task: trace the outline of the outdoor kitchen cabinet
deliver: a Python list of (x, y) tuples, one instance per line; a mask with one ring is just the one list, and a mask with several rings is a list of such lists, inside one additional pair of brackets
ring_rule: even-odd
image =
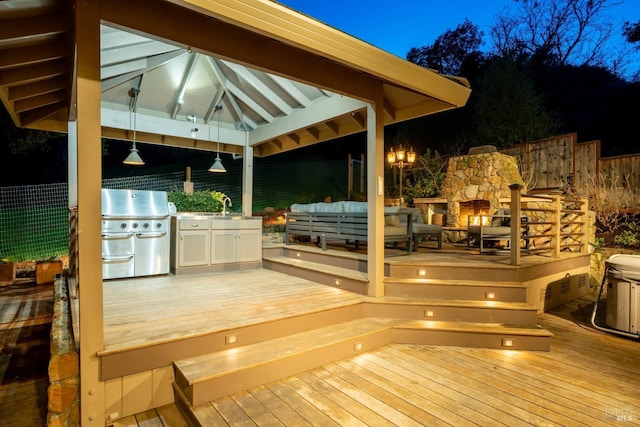
[(262, 223), (261, 218), (256, 219), (246, 218), (212, 218), (205, 215), (191, 214), (180, 214), (172, 218), (171, 263), (171, 273), (178, 274), (199, 273), (239, 269), (256, 268), (260, 267), (262, 263)]
[(175, 260), (176, 267), (197, 266), (209, 265), (210, 232), (209, 227), (209, 221), (205, 220), (177, 220), (178, 227), (177, 238), (174, 247), (177, 245)]
[(259, 262), (261, 259), (262, 246), (261, 241), (261, 221), (252, 219), (232, 220), (223, 220), (215, 219), (211, 221), (211, 264), (216, 264), (246, 262)]

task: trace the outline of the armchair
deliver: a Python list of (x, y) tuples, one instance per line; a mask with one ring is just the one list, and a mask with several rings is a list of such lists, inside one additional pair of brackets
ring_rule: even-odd
[[(484, 251), (486, 242), (506, 241), (507, 245), (511, 245), (511, 221), (510, 208), (497, 209), (495, 214), (489, 216), (489, 221), (484, 219), (488, 217), (481, 214), (479, 224), (472, 224), (472, 216), (468, 218), (468, 236), (467, 243), (469, 248), (473, 244), (479, 245), (481, 254)], [(526, 248), (528, 248), (528, 217), (525, 216), (521, 218), (522, 229), (520, 238), (522, 239)]]

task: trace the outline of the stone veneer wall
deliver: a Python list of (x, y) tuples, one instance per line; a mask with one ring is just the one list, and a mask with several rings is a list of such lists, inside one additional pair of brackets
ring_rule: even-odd
[[(519, 171), (516, 158), (497, 152), (489, 152), (487, 153), (473, 154), (449, 158), (448, 168), (443, 183), (440, 197), (448, 201), (446, 226), (464, 226), (468, 224), (460, 224), (460, 202), (474, 200), (489, 200), (491, 214), (500, 207), (499, 199), (510, 197), (511, 193), (509, 186), (516, 183), (525, 186)], [(525, 187), (522, 192), (527, 192)]]
[(74, 340), (71, 324), (71, 318), (67, 282), (66, 278), (59, 277), (54, 282), (54, 303), (50, 342), (50, 360), (48, 370), (49, 378), (47, 427), (74, 427), (80, 425), (79, 402), (79, 359)]

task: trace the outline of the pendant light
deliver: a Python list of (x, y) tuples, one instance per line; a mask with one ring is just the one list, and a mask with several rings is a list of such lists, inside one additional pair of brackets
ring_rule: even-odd
[(140, 156), (136, 147), (136, 130), (137, 108), (137, 103), (138, 95), (140, 91), (139, 87), (133, 87), (128, 91), (128, 95), (131, 97), (130, 104), (130, 122), (133, 116), (132, 124), (133, 134), (133, 138), (132, 147), (129, 154), (123, 162), (123, 164), (130, 165), (144, 165), (145, 163)]
[(207, 170), (210, 172), (214, 172), (218, 173), (221, 172), (226, 172), (226, 170), (222, 164), (219, 156), (220, 134), (220, 118), (222, 107), (222, 105), (215, 105), (215, 111), (218, 112), (218, 127), (217, 150), (217, 155), (212, 166)]

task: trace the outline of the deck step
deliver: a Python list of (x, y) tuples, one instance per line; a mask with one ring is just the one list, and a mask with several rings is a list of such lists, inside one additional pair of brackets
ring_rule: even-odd
[(527, 286), (519, 282), (507, 282), (471, 280), (414, 279), (407, 279), (387, 278), (385, 282), (385, 295), (392, 297), (417, 298), (460, 299), (494, 301), (525, 302), (527, 298)]
[(322, 366), (390, 343), (405, 343), (427, 345), (441, 345), (521, 350), (549, 351), (551, 333), (537, 326), (512, 325), (495, 323), (431, 321), (398, 319), (364, 318), (285, 337), (174, 362), (176, 373), (176, 399), (195, 425), (208, 426), (218, 416), (210, 402), (235, 393)]
[(368, 282), (367, 273), (348, 268), (335, 266), (317, 262), (297, 259), (285, 256), (273, 256), (271, 257), (263, 257), (263, 267), (278, 272), (302, 278), (323, 284), (362, 294), (366, 294)]
[(515, 325), (496, 323), (466, 322), (451, 322), (415, 320), (393, 327), (393, 342), (398, 343), (405, 343), (427, 345), (439, 345), (517, 350), (544, 351), (549, 351), (553, 334), (547, 330), (537, 325)]
[(310, 331), (182, 360), (173, 362), (176, 372), (176, 383), (191, 405), (195, 406), (239, 391), (311, 369), (366, 351), (391, 343), (391, 328), (398, 320), (364, 318), (320, 328)]
[(445, 300), (437, 298), (417, 298), (382, 297), (371, 299), (365, 308), (368, 316), (375, 317), (413, 319), (435, 321), (478, 322), (495, 323), (519, 325), (535, 325), (537, 321), (537, 308), (525, 302), (488, 301), (468, 300)]

